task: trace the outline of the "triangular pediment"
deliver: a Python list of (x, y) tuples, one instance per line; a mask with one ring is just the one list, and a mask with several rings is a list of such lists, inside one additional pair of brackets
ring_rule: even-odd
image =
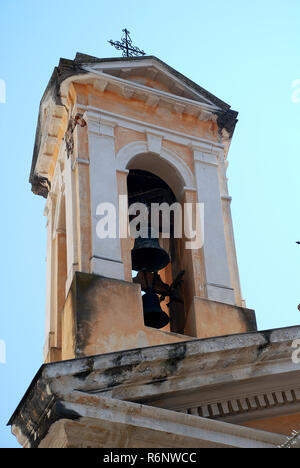
[(84, 54), (77, 53), (74, 60), (61, 58), (58, 65), (54, 70), (41, 101), (30, 179), (33, 191), (46, 197), (49, 189), (47, 177), (50, 161), (58, 141), (60, 125), (64, 125), (64, 121), (66, 110), (69, 106), (68, 95), (71, 85), (82, 84), (91, 86), (97, 96), (107, 92), (118, 94), (128, 106), (133, 105), (138, 101), (145, 102), (147, 109), (159, 109), (163, 112), (174, 112), (180, 119), (184, 115), (192, 116), (202, 121), (212, 121), (217, 123), (219, 130), (224, 136), (224, 142), (227, 152), (237, 120), (237, 112), (230, 109), (229, 105), (212, 94), (156, 57), (152, 56), (127, 57), (119, 58), (99, 58)]
[(168, 75), (153, 65), (152, 67), (144, 67), (124, 68), (104, 71), (106, 73), (133, 83), (154, 89), (174, 95), (207, 104), (212, 104), (209, 100), (204, 98), (204, 97), (188, 88), (188, 87), (179, 81)]
[(129, 83), (136, 84), (140, 87), (146, 88), (186, 99), (206, 105), (216, 109), (225, 109), (231, 107), (219, 99), (155, 57), (146, 57), (111, 59), (94, 59), (90, 56), (90, 64), (87, 55), (78, 54), (76, 58), (77, 63), (81, 62), (82, 66), (88, 71), (104, 74), (109, 76)]

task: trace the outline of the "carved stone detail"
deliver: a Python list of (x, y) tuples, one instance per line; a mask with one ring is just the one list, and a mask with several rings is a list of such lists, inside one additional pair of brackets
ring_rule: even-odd
[(182, 409), (179, 412), (212, 419), (223, 419), (229, 416), (240, 414), (282, 406), (300, 402), (300, 387), (299, 389), (283, 390), (270, 393), (254, 395), (255, 396), (247, 396), (243, 398), (234, 399), (207, 404), (197, 407)]

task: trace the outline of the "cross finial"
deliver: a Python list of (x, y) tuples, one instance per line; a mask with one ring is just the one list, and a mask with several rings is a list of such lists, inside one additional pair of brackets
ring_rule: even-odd
[(111, 41), (113, 40), (107, 41), (118, 50), (122, 50), (122, 53), (123, 57), (128, 57), (132, 56), (145, 55), (145, 52), (137, 47), (132, 46), (132, 40), (130, 37), (130, 30), (129, 32), (126, 28), (121, 31), (125, 33), (124, 34), (121, 39), (121, 43), (120, 41)]

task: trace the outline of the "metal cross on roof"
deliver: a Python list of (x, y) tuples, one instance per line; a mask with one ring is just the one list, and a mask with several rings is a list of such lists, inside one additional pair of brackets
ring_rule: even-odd
[(120, 41), (111, 41), (113, 40), (107, 41), (118, 50), (122, 50), (122, 53), (123, 57), (137, 56), (140, 55), (146, 55), (145, 52), (137, 47), (132, 46), (132, 40), (130, 37), (130, 30), (129, 32), (126, 28), (121, 31), (125, 33), (124, 34), (121, 39), (121, 43)]

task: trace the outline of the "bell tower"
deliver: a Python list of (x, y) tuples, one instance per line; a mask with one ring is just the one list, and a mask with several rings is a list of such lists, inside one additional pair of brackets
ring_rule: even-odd
[[(47, 280), (45, 362), (50, 362), (116, 351), (256, 330), (254, 311), (247, 310), (242, 299), (234, 241), (226, 176), (227, 156), (237, 116), (228, 105), (191, 81), (155, 57), (149, 56), (103, 59), (77, 54), (74, 61), (62, 59), (53, 74), (41, 103), (34, 156), (30, 178), (34, 192), (46, 198), (45, 214), (47, 218)], [(146, 238), (140, 232), (147, 231)]]
[[(74, 60), (61, 59), (50, 80), (41, 102), (30, 180), (33, 192), (45, 198), (45, 214), (47, 221), (46, 336), (44, 350), (44, 362), (8, 423), (22, 446), (37, 448), (201, 448), (230, 447), (273, 448), (286, 445), (286, 435), (298, 428), (300, 403), (299, 368), (290, 355), (299, 339), (300, 327), (257, 331), (254, 311), (246, 308), (241, 293), (226, 175), (228, 153), (238, 115), (230, 106), (155, 57), (143, 55), (103, 59), (77, 53)], [(124, 43), (113, 43), (128, 53), (135, 52), (126, 29)]]

